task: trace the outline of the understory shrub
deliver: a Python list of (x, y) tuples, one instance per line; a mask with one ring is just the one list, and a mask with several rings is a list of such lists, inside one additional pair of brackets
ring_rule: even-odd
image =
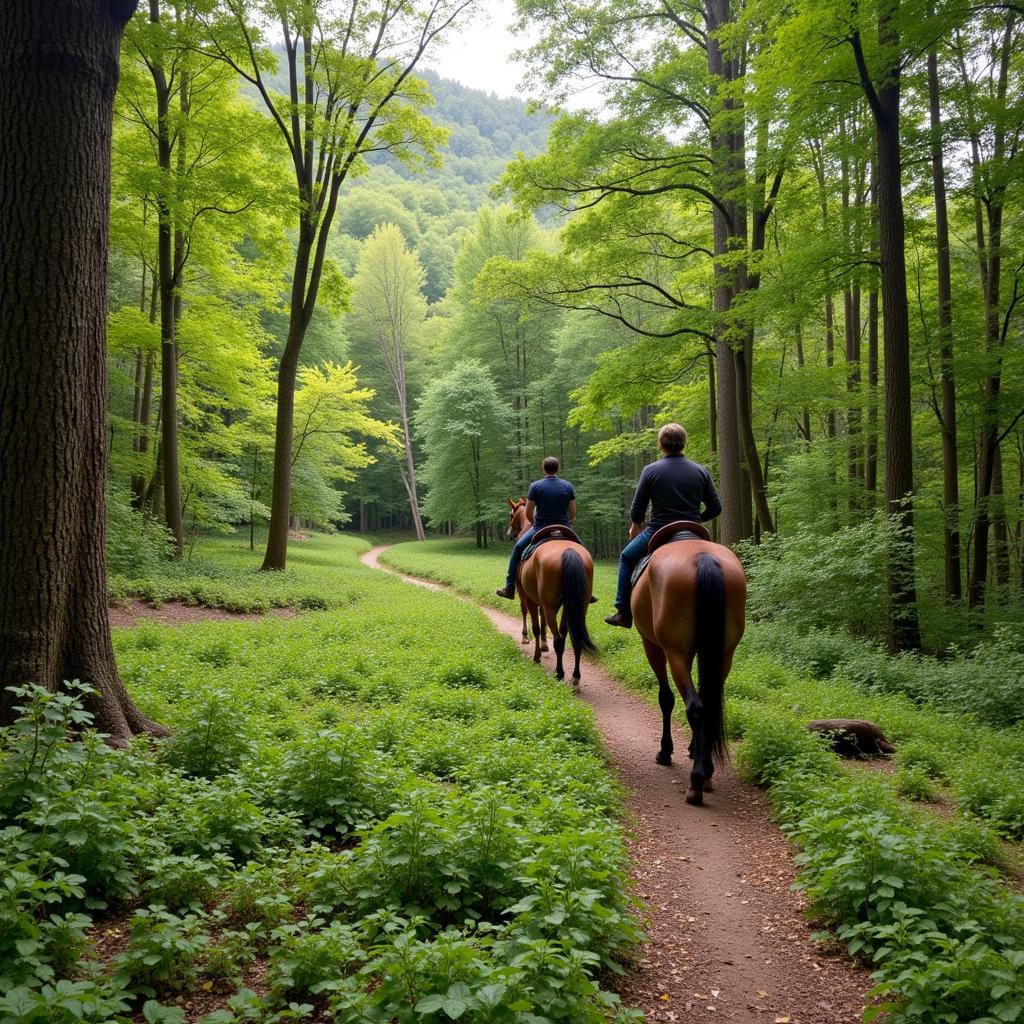
[[(866, 1022), (883, 1015), (891, 1024), (954, 1024), (961, 1021), (1015, 1021), (1024, 1007), (1024, 896), (1006, 891), (987, 873), (974, 865), (986, 837), (959, 823), (951, 827), (903, 806), (878, 778), (857, 778), (827, 770), (818, 755), (791, 756), (806, 744), (801, 726), (791, 721), (792, 736), (787, 742), (781, 721), (751, 722), (737, 760), (767, 785), (786, 834), (800, 847), (798, 885), (806, 891), (813, 912), (836, 926), (849, 951), (873, 963), (878, 1001), (866, 1011)], [(773, 760), (766, 752), (780, 744), (791, 753)]]
[[(201, 1024), (282, 1024), (320, 1013), (351, 1021), (528, 1021), (531, 1017), (590, 1024), (631, 1017), (604, 988), (604, 980), (640, 937), (629, 901), (617, 787), (602, 758), (590, 711), (475, 614), (441, 595), (422, 593), (354, 565), (358, 541), (312, 539), (292, 551), (287, 574), (258, 574), (232, 558), (165, 566), (147, 581), (149, 596), (266, 607), (315, 593), (328, 610), (303, 617), (165, 627), (151, 623), (113, 632), (120, 671), (143, 712), (170, 727), (169, 741), (141, 738), (114, 752), (91, 729), (86, 690), (71, 684), (60, 695), (27, 688), (17, 698), (25, 713), (0, 735), (0, 1024), (91, 1022), (185, 1024), (185, 1004), (208, 992), (225, 1005)], [(129, 913), (127, 944), (112, 956), (114, 944)], [(267, 980), (259, 995), (243, 986), (255, 976)]]

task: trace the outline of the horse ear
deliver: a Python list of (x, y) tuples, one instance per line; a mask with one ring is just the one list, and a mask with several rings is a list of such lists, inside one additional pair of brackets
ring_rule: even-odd
[(515, 508), (517, 504), (517, 503), (512, 500), (514, 499), (508, 498), (507, 500), (508, 504), (511, 508)]

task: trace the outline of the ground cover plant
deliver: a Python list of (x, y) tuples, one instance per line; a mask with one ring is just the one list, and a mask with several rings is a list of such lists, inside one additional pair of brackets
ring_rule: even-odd
[[(752, 623), (727, 684), (727, 715), (739, 769), (749, 779), (769, 787), (783, 828), (801, 851), (799, 884), (808, 892), (813, 910), (855, 954), (871, 961), (879, 987), (868, 1020), (884, 1011), (893, 1022), (1015, 1021), (1024, 1018), (1024, 900), (1000, 885), (990, 864), (1015, 858), (1016, 846), (999, 841), (1023, 839), (1024, 734), (1016, 725), (1000, 728), (983, 724), (989, 707), (981, 696), (974, 706), (980, 715), (953, 714), (927, 683), (927, 672), (940, 665), (932, 659), (887, 659), (872, 647), (836, 633), (786, 634), (780, 623)], [(503, 552), (479, 552), (466, 542), (448, 540), (389, 548), (383, 559), (404, 571), (437, 579), (491, 604), (517, 610), (492, 594), (503, 565)], [(810, 718), (863, 717), (878, 722), (897, 747), (894, 773), (848, 769), (802, 726)], [(635, 634), (606, 627), (594, 615), (601, 662), (622, 682), (654, 701), (657, 687)], [(603, 605), (614, 592), (614, 565), (597, 563), (594, 591)], [(951, 678), (959, 670), (975, 673), (970, 685), (983, 689), (979, 653), (941, 668)], [(948, 821), (911, 803), (936, 799), (958, 812)], [(992, 647), (1014, 647), (1014, 638), (996, 635)], [(891, 684), (891, 678), (921, 680), (919, 688)]]
[[(0, 1021), (181, 1020), (183, 1000), (212, 1013), (210, 1023), (311, 1018), (341, 1021), (599, 1021), (630, 1018), (603, 981), (639, 939), (626, 887), (626, 856), (617, 814), (618, 791), (605, 766), (589, 711), (532, 665), (473, 609), (362, 568), (355, 558), (366, 544), (341, 537), (313, 539), (297, 549), (284, 580), (253, 574), (249, 589), (317, 587), (331, 609), (294, 618), (163, 627), (147, 623), (114, 634), (121, 671), (139, 705), (173, 730), (169, 741), (113, 751), (93, 733), (76, 687), (58, 696), (25, 687), (17, 696), (25, 714), (1, 735), (0, 790), (3, 923), (0, 935)], [(224, 542), (205, 555), (231, 565)]]

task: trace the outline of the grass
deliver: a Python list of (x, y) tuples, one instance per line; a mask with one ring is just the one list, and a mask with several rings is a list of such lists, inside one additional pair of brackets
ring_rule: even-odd
[[(778, 818), (800, 851), (800, 886), (807, 891), (814, 914), (830, 924), (852, 953), (868, 960), (874, 968), (876, 1002), (864, 1014), (868, 1021), (883, 1011), (892, 1024), (1017, 1021), (1024, 1018), (1024, 898), (1000, 885), (984, 862), (1019, 865), (1019, 847), (1000, 843), (996, 836), (1024, 837), (1024, 735), (1019, 728), (993, 729), (966, 714), (954, 715), (900, 692), (877, 692), (870, 684), (870, 673), (857, 671), (859, 647), (850, 658), (835, 650), (842, 639), (829, 633), (820, 657), (828, 671), (808, 672), (815, 659), (813, 636), (792, 645), (794, 655), (788, 665), (778, 623), (753, 624), (741, 645), (727, 687), (727, 710), (740, 773), (769, 787)], [(492, 594), (503, 570), (502, 552), (478, 552), (464, 541), (445, 541), (394, 546), (383, 559), (405, 572), (440, 580), (491, 605), (501, 601)], [(895, 774), (847, 770), (802, 725), (811, 718), (864, 717), (878, 722), (898, 747)], [(636, 635), (596, 622), (594, 631), (604, 665), (621, 681), (654, 702), (657, 688)], [(916, 806), (939, 795), (954, 803), (962, 813), (949, 822)], [(597, 565), (594, 591), (603, 605), (614, 591), (614, 565)]]
[(90, 732), (76, 694), (23, 693), (26, 714), (0, 738), (0, 865), (0, 1024), (144, 1019), (172, 1024), (210, 1012), (207, 1024), (262, 1020), (527, 1022), (628, 1020), (606, 981), (640, 938), (628, 897), (618, 789), (605, 763), (590, 711), (532, 664), (475, 609), (360, 566), (363, 540), (319, 536), (292, 545), (287, 573), (259, 574), (256, 557), (230, 537), (205, 544), (194, 561), (147, 582), (150, 595), (256, 608), (315, 599), (321, 609), (296, 618), (165, 627), (147, 622), (114, 635), (121, 675), (143, 711), (171, 727), (171, 739), (112, 752)]

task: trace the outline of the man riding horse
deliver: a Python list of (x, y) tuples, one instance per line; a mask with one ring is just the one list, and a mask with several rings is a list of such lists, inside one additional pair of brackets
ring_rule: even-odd
[(543, 527), (557, 525), (568, 526), (575, 519), (576, 509), (575, 493), (571, 483), (559, 477), (560, 462), (557, 458), (550, 456), (544, 459), (542, 465), (544, 477), (532, 483), (527, 493), (526, 518), (533, 525), (516, 540), (510, 558), (505, 587), (496, 591), (497, 596), (512, 600), (516, 594), (516, 577), (522, 556), (535, 533)]
[[(640, 476), (630, 511), (629, 541), (621, 553), (615, 602), (616, 612), (604, 620), (610, 625), (630, 628), (633, 623), (631, 608), (631, 579), (634, 569), (646, 553), (649, 540), (658, 529), (680, 520), (705, 522), (717, 517), (723, 508), (707, 468), (687, 458), (683, 453), (688, 435), (681, 425), (673, 423), (662, 427), (657, 438), (662, 458), (646, 466)], [(643, 523), (649, 503), (651, 507), (651, 516), (646, 529)]]

